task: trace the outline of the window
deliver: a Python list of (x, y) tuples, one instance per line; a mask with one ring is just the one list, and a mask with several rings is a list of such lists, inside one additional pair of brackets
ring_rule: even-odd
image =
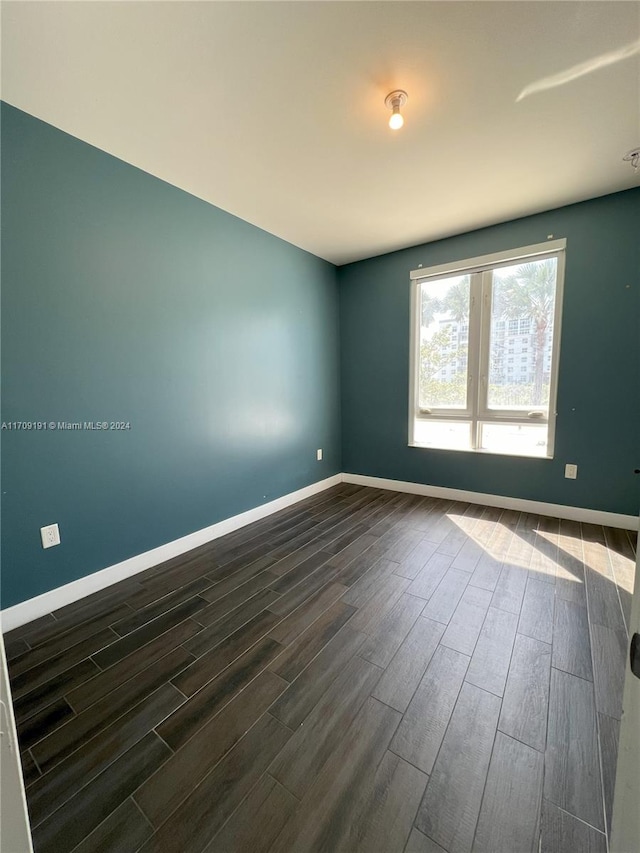
[[(409, 444), (413, 446), (498, 453), (522, 456), (553, 457), (554, 429), (565, 247), (566, 241), (559, 240), (504, 253), (412, 272), (412, 323)], [(505, 344), (509, 341), (508, 353), (513, 353), (512, 338), (520, 334), (529, 354), (518, 361), (527, 363), (514, 373), (513, 356), (505, 357)]]

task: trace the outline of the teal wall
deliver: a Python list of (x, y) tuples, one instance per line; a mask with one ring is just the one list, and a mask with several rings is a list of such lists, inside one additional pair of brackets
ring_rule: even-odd
[[(7, 607), (341, 471), (339, 426), (338, 303), (335, 267), (3, 103), (2, 110), (2, 421), (130, 421), (129, 432), (2, 432), (2, 607)], [(60, 525), (62, 545), (43, 551), (38, 528), (56, 522)], [(317, 463), (315, 450), (324, 448), (324, 462)]]
[[(343, 470), (347, 472), (636, 515), (640, 507), (640, 476), (632, 473), (640, 464), (640, 189), (635, 189), (345, 266), (337, 270), (340, 290)], [(544, 242), (550, 234), (567, 241), (555, 459), (543, 460), (407, 447), (410, 300), (409, 271), (415, 269)], [(564, 478), (565, 462), (578, 463), (579, 473), (576, 482)]]

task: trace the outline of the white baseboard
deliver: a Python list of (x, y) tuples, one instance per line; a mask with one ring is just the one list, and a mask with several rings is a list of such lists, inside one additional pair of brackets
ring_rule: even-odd
[(342, 482), (342, 474), (338, 474), (202, 529), (52, 590), (1, 611), (0, 616), (1, 629), (4, 633), (129, 577), (173, 558), (314, 495)]
[(342, 482), (421, 495), (517, 510), (631, 530), (638, 530), (638, 517), (634, 516), (523, 499), (348, 473), (342, 473), (328, 478), (168, 543), (1, 611), (0, 618), (2, 632), (9, 631), (122, 580), (189, 551), (197, 547), (265, 517)]
[(483, 493), (395, 480), (363, 475), (343, 473), (342, 481), (347, 483), (421, 495), (522, 511), (606, 526), (637, 531), (639, 527), (639, 517), (635, 516), (576, 507), (567, 506), (525, 499)]

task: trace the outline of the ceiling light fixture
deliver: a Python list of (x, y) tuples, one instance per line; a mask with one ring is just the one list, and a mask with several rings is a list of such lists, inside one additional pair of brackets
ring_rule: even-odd
[(640, 145), (638, 147), (630, 150), (624, 155), (622, 159), (626, 162), (630, 162), (635, 171), (638, 171), (640, 164)]
[(399, 129), (404, 125), (404, 120), (400, 110), (406, 103), (408, 99), (407, 93), (402, 90), (396, 90), (388, 94), (385, 100), (385, 105), (392, 110), (392, 114), (389, 119), (389, 127), (393, 130)]

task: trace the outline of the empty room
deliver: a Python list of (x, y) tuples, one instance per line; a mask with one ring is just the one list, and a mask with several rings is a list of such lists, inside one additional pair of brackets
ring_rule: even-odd
[(640, 593), (635, 594), (640, 496), (640, 2), (224, 0), (4, 0), (1, 5), (1, 594), (0, 851), (19, 853), (640, 853)]

